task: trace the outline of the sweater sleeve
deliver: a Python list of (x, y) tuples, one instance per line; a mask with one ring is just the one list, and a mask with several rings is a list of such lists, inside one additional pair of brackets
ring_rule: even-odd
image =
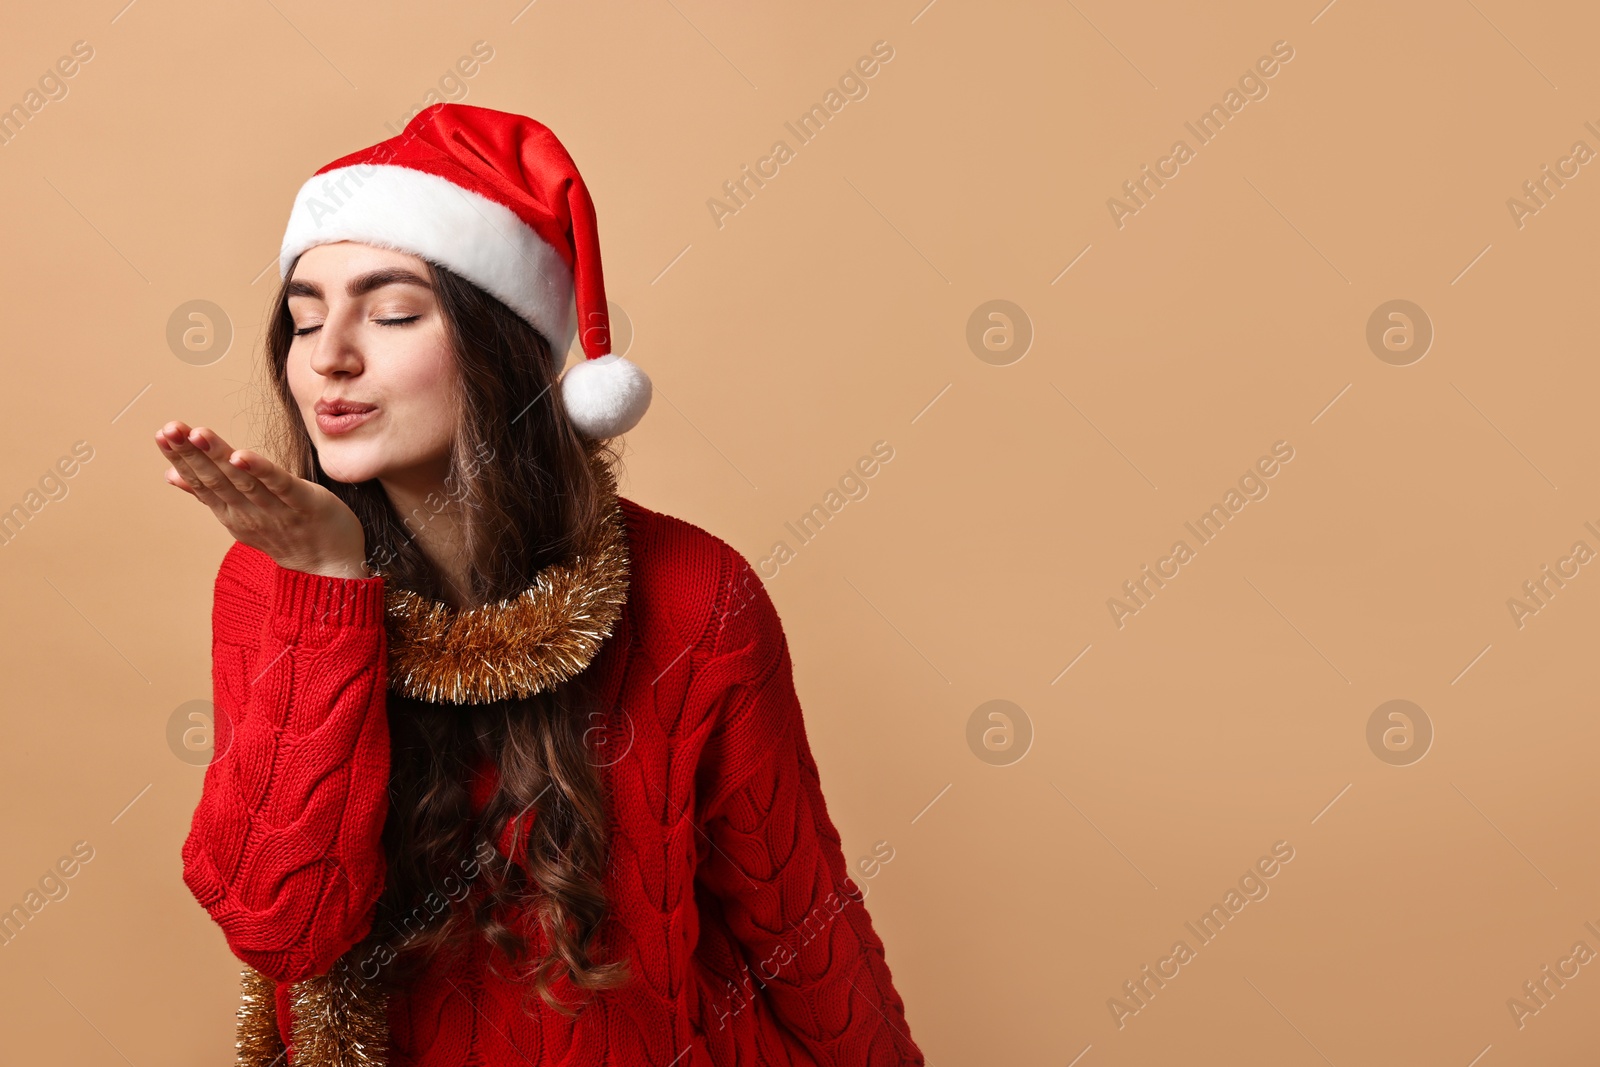
[(718, 717), (698, 769), (703, 808), (704, 857), (697, 872), (698, 882), (720, 902), (726, 924), (743, 949), (750, 976), (778, 1019), (817, 1065), (848, 1067), (924, 1064), (923, 1056), (909, 1034), (903, 1002), (893, 985), (883, 946), (863, 902), (866, 893), (849, 877), (839, 834), (829, 816), (794, 685), (788, 645), (772, 600), (746, 560), (730, 547), (729, 577), (717, 613), (716, 652), (705, 666), (731, 678), (713, 710)]
[(385, 875), (381, 833), (387, 811), (388, 745), (383, 578), (343, 579), (286, 569), (260, 551), (235, 541), (220, 567), (214, 591), (212, 665), (216, 747), (182, 851), (184, 882), (220, 928), (236, 957), (281, 983), (320, 974), (367, 933)]

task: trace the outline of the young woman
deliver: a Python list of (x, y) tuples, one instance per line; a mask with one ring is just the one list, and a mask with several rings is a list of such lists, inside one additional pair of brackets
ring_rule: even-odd
[[(184, 880), (244, 964), (238, 1030), (240, 1065), (544, 1065), (922, 1064), (883, 953), (823, 799), (775, 606), (743, 556), (711, 533), (618, 496), (611, 442), (643, 415), (650, 382), (610, 347), (593, 207), (569, 155), (539, 122), (488, 109), (441, 103), (419, 113), (399, 136), (324, 166), (300, 190), (285, 237), (266, 347), (279, 410), (274, 459), (175, 420), (156, 434), (170, 483), (203, 503), (234, 537), (214, 584), (213, 659), (216, 749), (183, 851)], [(559, 378), (563, 353), (578, 333), (585, 358)]]

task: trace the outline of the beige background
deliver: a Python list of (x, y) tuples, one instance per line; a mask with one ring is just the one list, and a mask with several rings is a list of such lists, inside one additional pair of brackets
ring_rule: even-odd
[[(0, 1021), (7, 1061), (150, 1065), (230, 1063), (236, 964), (181, 882), (179, 851), (202, 777), (166, 740), (174, 709), (209, 695), (210, 584), (230, 538), (202, 507), (163, 483), (154, 429), (177, 417), (251, 444), (263, 314), (293, 191), (324, 162), (390, 135), (478, 40), (494, 52), (453, 98), (534, 116), (558, 131), (597, 200), (609, 293), (634, 326), (630, 355), (657, 383), (655, 405), (631, 437), (625, 494), (705, 527), (760, 562), (781, 538), (797, 551), (772, 577), (831, 810), (852, 858), (887, 840), (895, 858), (865, 885), (914, 1034), (933, 1064), (1574, 1064), (1589, 1061), (1600, 1025), (1600, 963), (1585, 966), (1519, 1028), (1506, 1003), (1600, 928), (1594, 655), (1600, 580), (1587, 565), (1519, 629), (1506, 603), (1581, 540), (1599, 552), (1593, 306), (1600, 177), (1587, 165), (1519, 229), (1506, 202), (1600, 123), (1594, 11), (1578, 3), (1236, 4), (796, 4), (759, 12), (695, 0), (622, 4), (331, 5), (282, 0), (235, 5), (117, 1), (37, 11), (0, 37), (0, 105), (18, 101), (81, 39), (93, 56), (0, 152), (7, 348), (0, 506), (20, 505), (78, 440), (94, 451), (0, 554), (6, 694), (0, 904), (17, 903), (78, 840), (94, 855), (0, 954)], [(1295, 458), (1122, 629), (1105, 605), (1281, 439)], [(1106, 1003), (1156, 960), (1278, 840), (1296, 850), (1269, 887), (1119, 1030)], [(1423, 359), (1396, 367), (1367, 347), (1368, 316), (1395, 298), (1419, 304), (1437, 332)], [(1389, 699), (1414, 701), (1436, 733), (1422, 760), (1393, 766), (1367, 744), (1368, 718)], [(1036, 335), (1022, 359), (994, 366), (967, 345), (968, 317), (995, 298), (1020, 306)], [(1207, 146), (1184, 130), (1279, 40), (1295, 55)], [(173, 311), (202, 298), (222, 307), (236, 332), (226, 355), (187, 362), (165, 340)], [(784, 130), (881, 39), (895, 53), (809, 145)], [(895, 457), (803, 548), (787, 530), (878, 440)], [(1105, 202), (1182, 137), (1196, 156), (1119, 229)], [(782, 137), (795, 157), (719, 229), (706, 202)], [(1018, 704), (1034, 735), (1024, 754), (968, 746), (974, 709), (997, 698)]]

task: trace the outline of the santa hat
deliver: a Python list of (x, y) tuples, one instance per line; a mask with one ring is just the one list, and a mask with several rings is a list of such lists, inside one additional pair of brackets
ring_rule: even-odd
[(576, 334), (585, 357), (559, 380), (564, 406), (578, 430), (593, 439), (611, 438), (634, 427), (651, 400), (651, 381), (637, 366), (613, 352), (593, 203), (570, 155), (545, 125), (520, 115), (456, 103), (438, 103), (418, 112), (396, 136), (328, 163), (304, 183), (297, 194), (280, 250), (280, 277), (286, 277), (296, 257), (313, 245), (349, 240), (407, 252), (445, 266), (496, 297), (540, 331), (550, 344), (558, 372)]

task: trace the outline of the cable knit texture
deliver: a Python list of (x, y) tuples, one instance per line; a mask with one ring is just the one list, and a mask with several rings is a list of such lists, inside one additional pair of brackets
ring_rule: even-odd
[[(603, 943), (629, 957), (634, 981), (596, 996), (574, 1021), (493, 974), (482, 938), (436, 961), (388, 1007), (393, 1067), (532, 1065), (683, 1067), (923, 1064), (876, 934), (827, 810), (794, 687), (789, 649), (774, 604), (745, 557), (700, 527), (621, 498), (632, 556), (629, 597), (617, 626), (591, 666), (612, 715), (602, 769), (610, 805), (611, 860), (605, 883), (611, 907)], [(184, 882), (222, 930), (234, 955), (275, 981), (279, 1030), (290, 1039), (289, 983), (323, 972), (367, 934), (386, 874), (380, 835), (388, 808), (387, 644), (382, 577), (346, 580), (285, 569), (257, 549), (235, 542), (215, 579), (212, 673), (219, 739), (182, 853)], [(494, 785), (487, 765), (470, 782), (478, 811)], [(500, 851), (515, 850), (522, 840), (502, 832)]]

